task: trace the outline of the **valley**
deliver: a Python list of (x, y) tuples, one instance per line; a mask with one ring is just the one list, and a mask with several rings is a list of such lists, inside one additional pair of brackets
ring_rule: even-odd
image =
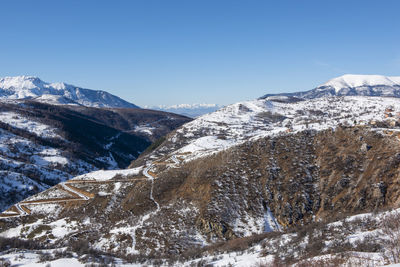
[[(47, 240), (46, 249), (71, 249), (74, 242), (83, 242), (98, 254), (109, 253), (115, 260), (135, 264), (145, 261), (153, 264), (157, 261), (183, 261), (187, 264), (218, 260), (209, 258), (211, 249), (218, 259), (229, 252), (232, 241), (241, 244), (240, 250), (254, 252), (246, 252), (265, 262), (281, 261), (285, 263), (312, 259), (326, 252), (343, 253), (327, 243), (312, 253), (307, 251), (296, 260), (277, 250), (266, 252), (259, 245), (299, 232), (302, 227), (311, 234), (313, 224), (328, 224), (359, 213), (375, 212), (382, 214), (387, 210), (398, 207), (398, 165), (399, 135), (400, 129), (399, 122), (400, 102), (399, 98), (355, 96), (344, 96), (305, 100), (282, 97), (249, 101), (233, 104), (184, 124), (154, 143), (124, 170), (100, 170), (83, 174), (50, 188), (43, 192), (25, 199), (1, 214), (0, 236), (4, 238), (19, 238), (42, 242)], [(374, 247), (362, 249), (365, 256), (383, 263), (385, 259), (377, 254), (377, 250), (384, 250), (384, 244), (378, 242)], [(98, 113), (97, 122), (107, 117), (107, 113)], [(126, 130), (124, 125), (114, 121), (112, 125)], [(83, 256), (74, 249), (75, 257)], [(86, 111), (85, 116), (93, 116)], [(378, 221), (374, 227), (380, 228)]]
[[(69, 116), (74, 116), (74, 128), (78, 119), (84, 119), (86, 134), (103, 138), (104, 132), (111, 131), (100, 147), (122, 165), (80, 173), (19, 201), (0, 214), (0, 236), (5, 244), (26, 242), (42, 251), (63, 251), (69, 255), (65, 260), (78, 260), (83, 263), (100, 261), (104, 255), (121, 265), (140, 264), (204, 265), (212, 262), (217, 266), (229, 265), (246, 266), (246, 262), (281, 265), (325, 262), (355, 263), (360, 260), (376, 263), (395, 262), (388, 255), (390, 248), (377, 235), (387, 238), (393, 226), (386, 225), (397, 212), (399, 202), (400, 99), (392, 97), (358, 96), (336, 96), (307, 99), (289, 96), (275, 96), (232, 104), (192, 120), (176, 115), (148, 110), (52, 105), (29, 101), (3, 104), (0, 116), (12, 131), (37, 131), (46, 142), (58, 138), (68, 143), (77, 138), (85, 145), (91, 144), (88, 138), (67, 125)], [(127, 149), (137, 147), (123, 141), (125, 134), (148, 141), (132, 160), (123, 160)], [(337, 225), (347, 226), (347, 232), (338, 233)], [(341, 249), (337, 242), (345, 243), (345, 249)], [(89, 146), (87, 151), (102, 151)], [(237, 261), (230, 259), (233, 252)], [(50, 255), (48, 259), (61, 259)]]
[[(105, 184), (110, 185), (108, 184), (122, 183), (127, 184), (139, 181), (148, 181), (152, 183), (149, 197), (157, 206), (157, 210), (161, 209), (158, 203), (153, 196), (154, 180), (158, 178), (155, 173), (151, 171), (155, 165), (164, 165), (162, 166), (173, 165), (176, 169), (181, 161), (177, 159), (177, 155), (174, 155), (166, 161), (158, 162), (150, 162), (142, 171), (142, 176), (132, 176), (139, 174), (140, 170), (136, 169), (132, 169), (116, 171), (99, 171), (99, 177), (95, 174), (91, 177), (83, 175), (59, 184), (53, 188), (41, 193), (40, 197), (46, 197), (38, 199), (37, 197), (29, 198), (16, 204), (0, 214), (0, 218), (9, 218), (30, 215), (35, 208), (31, 208), (34, 206), (57, 204), (63, 205), (69, 202), (87, 201), (90, 199), (94, 198), (95, 194), (82, 189), (89, 185), (91, 189), (97, 185), (100, 187)], [(98, 189), (94, 189), (100, 196), (101, 194)], [(66, 192), (69, 197), (64, 197)], [(43, 207), (38, 208), (43, 210)]]
[[(190, 119), (179, 115), (135, 108), (100, 108), (78, 105), (60, 104), (54, 105), (30, 99), (16, 99), (0, 100), (0, 128), (1, 136), (0, 161), (2, 177), (0, 179), (0, 210), (3, 211), (21, 200), (72, 178), (77, 175), (100, 169), (115, 169), (124, 168), (153, 142)], [(24, 84), (31, 82), (29, 78)]]

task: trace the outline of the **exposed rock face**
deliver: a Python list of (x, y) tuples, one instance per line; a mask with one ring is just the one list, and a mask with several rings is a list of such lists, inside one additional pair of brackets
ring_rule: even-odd
[[(397, 137), (384, 137), (379, 134), (356, 128), (340, 129), (331, 134), (325, 133), (320, 135), (316, 144), (317, 149), (316, 153), (317, 159), (317, 163), (320, 168), (320, 175), (319, 190), (321, 193), (321, 207), (317, 212), (318, 217), (326, 217), (333, 213), (344, 212), (353, 212), (368, 211), (384, 206), (397, 207), (399, 200), (398, 189), (399, 191), (399, 171), (400, 155), (398, 152), (400, 142)], [(361, 149), (363, 142), (369, 144), (370, 149), (366, 151)], [(363, 141), (358, 138), (361, 136)]]
[(196, 227), (198, 227), (200, 231), (201, 232), (209, 238), (215, 236), (219, 238), (232, 239), (230, 238), (236, 237), (235, 236), (231, 229), (229, 229), (227, 225), (222, 222), (214, 221), (210, 221), (200, 217), (196, 223)]

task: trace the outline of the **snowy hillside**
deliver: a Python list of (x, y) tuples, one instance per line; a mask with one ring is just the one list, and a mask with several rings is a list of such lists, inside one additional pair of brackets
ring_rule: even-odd
[(280, 134), (294, 133), (308, 129), (320, 130), (334, 128), (340, 124), (347, 125), (367, 125), (373, 120), (385, 120), (385, 109), (391, 107), (395, 112), (400, 112), (400, 99), (392, 98), (351, 96), (353, 97), (333, 97), (291, 102), (281, 101), (286, 97), (281, 97), (272, 101), (263, 99), (232, 104), (212, 113), (204, 115), (184, 125), (175, 132), (159, 149), (163, 152), (167, 151), (179, 153), (188, 153), (184, 158), (191, 159), (217, 152), (253, 139)]
[(186, 116), (193, 118), (198, 117), (205, 114), (213, 112), (217, 110), (222, 107), (222, 106), (215, 104), (179, 104), (177, 105), (167, 106), (163, 105), (159, 106), (146, 107), (151, 109), (174, 113)]
[[(0, 163), (1, 167), (0, 190), (0, 210), (3, 210), (13, 204), (31, 195), (42, 191), (62, 181), (72, 178), (74, 173), (84, 173), (98, 168), (86, 161), (69, 155), (62, 148), (36, 141), (31, 137), (36, 136), (44, 140), (50, 138), (54, 141), (61, 143), (69, 143), (64, 138), (60, 136), (57, 129), (45, 124), (14, 112), (0, 112), (0, 123), (11, 126), (11, 130), (4, 128), (0, 129)], [(22, 134), (25, 132), (31, 133), (32, 136)]]
[[(267, 262), (278, 257), (286, 263), (296, 262), (292, 255), (298, 255), (300, 260), (339, 251), (341, 244), (346, 244), (348, 251), (367, 252), (375, 258), (378, 247), (384, 251), (383, 242), (367, 248), (358, 243), (363, 240), (355, 235), (378, 230), (382, 226), (365, 222), (352, 226), (342, 235), (337, 234), (337, 229), (325, 224), (330, 233), (319, 238), (313, 225), (346, 213), (369, 212), (378, 208), (392, 208), (399, 202), (398, 185), (392, 181), (400, 173), (398, 152), (400, 148), (399, 98), (354, 96), (321, 98), (305, 100), (282, 96), (233, 104), (184, 124), (163, 138), (125, 170), (96, 171), (78, 176), (19, 202), (0, 215), (0, 238), (17, 238), (34, 241), (49, 240), (41, 249), (68, 248), (75, 252), (69, 257), (81, 259), (92, 249), (99, 255), (109, 253), (120, 259), (124, 257), (134, 263), (156, 264), (156, 260), (172, 261), (176, 266), (213, 260), (217, 265), (233, 263), (229, 258), (231, 251), (243, 251), (242, 255), (235, 254), (239, 264), (261, 260)], [(58, 137), (49, 127), (21, 124), (22, 118), (13, 122), (14, 128), (40, 127), (46, 136)], [(279, 250), (281, 246), (293, 247), (297, 252), (291, 249)], [(15, 115), (8, 113), (2, 116), (8, 118)], [(11, 251), (6, 258), (15, 254)], [(303, 232), (301, 226), (308, 226)], [(355, 242), (345, 242), (346, 238)], [(209, 258), (217, 254), (219, 258)]]
[[(78, 174), (82, 174), (99, 169), (113, 169), (126, 167), (133, 160), (150, 144), (150, 138), (157, 139), (189, 119), (157, 111), (151, 112), (140, 109), (101, 109), (78, 106), (56, 106), (34, 102), (20, 100), (15, 103), (0, 103), (0, 162), (2, 174), (0, 180), (0, 210), (4, 210), (13, 204), (29, 196), (37, 193), (58, 183), (69, 179)], [(146, 135), (137, 131), (137, 127), (143, 125), (150, 126)]]
[[(395, 250), (390, 247), (398, 233), (388, 232), (388, 226), (381, 227), (392, 220), (400, 218), (400, 209), (376, 213), (364, 213), (352, 216), (345, 219), (331, 222), (322, 227), (317, 224), (302, 231), (296, 232), (290, 231), (261, 236), (255, 236), (253, 241), (244, 239), (235, 241), (240, 242), (244, 249), (240, 250), (235, 246), (229, 247), (218, 249), (200, 252), (198, 258), (177, 262), (171, 266), (213, 266), (218, 267), (233, 266), (237, 267), (260, 266), (274, 266), (278, 262), (282, 266), (286, 266), (281, 258), (294, 258), (293, 262), (299, 261), (306, 266), (399, 266), (399, 264), (387, 265), (396, 261), (395, 256), (390, 253)], [(53, 266), (86, 266), (77, 253), (60, 253), (60, 250), (49, 249), (44, 251), (37, 250), (19, 251), (11, 250), (0, 255), (0, 259), (10, 263), (14, 266), (39, 266), (44, 263), (43, 253), (48, 253), (47, 263)], [(74, 228), (68, 226), (64, 220), (50, 224), (51, 232), (60, 235)], [(114, 263), (117, 267), (134, 266), (143, 266), (142, 264), (129, 262), (119, 258), (108, 257), (107, 262)], [(376, 251), (358, 251), (370, 246), (380, 247), (383, 243), (384, 252)], [(318, 246), (327, 253), (321, 255), (314, 255), (316, 249), (311, 245)], [(353, 250), (344, 252), (335, 252), (344, 246)], [(16, 228), (6, 233), (12, 237), (14, 231), (21, 230)], [(343, 242), (339, 243), (334, 238), (342, 238)], [(152, 265), (150, 258), (146, 265)], [(69, 250), (64, 247), (61, 251)], [(29, 224), (28, 229), (33, 227)]]
[(386, 86), (391, 87), (400, 85), (400, 76), (396, 77), (390, 77), (379, 75), (352, 75), (348, 74), (350, 75), (345, 75), (332, 79), (325, 83), (317, 87), (318, 88), (330, 87), (334, 88), (336, 92), (341, 92), (339, 91), (345, 88), (351, 88), (377, 86)]
[(141, 109), (110, 108), (104, 109), (94, 108), (77, 105), (55, 106), (34, 101), (16, 100), (0, 101), (0, 162), (2, 175), (0, 179), (0, 211), (29, 196), (35, 194), (60, 182), (70, 179), (76, 175), (99, 169), (109, 169), (124, 168), (154, 141), (191, 119), (182, 116), (158, 111), (152, 111)]
[(39, 101), (51, 104), (77, 104), (92, 107), (110, 107), (133, 108), (138, 108), (137, 106), (107, 92), (80, 88), (66, 83), (48, 83), (43, 81), (36, 77), (30, 76), (18, 76), (14, 77), (10, 77), (0, 78), (0, 99), (36, 99)]
[[(330, 80), (327, 82), (309, 91), (301, 92), (277, 94), (283, 96), (291, 96), (309, 99), (322, 97), (337, 96), (377, 96), (400, 97), (400, 76), (365, 75), (356, 75), (348, 74)], [(268, 94), (260, 98), (266, 98), (277, 95)]]

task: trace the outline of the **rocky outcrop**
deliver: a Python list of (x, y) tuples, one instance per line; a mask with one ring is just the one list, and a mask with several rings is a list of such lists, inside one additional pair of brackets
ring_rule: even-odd
[(235, 235), (228, 225), (227, 226), (224, 222), (220, 222), (208, 220), (204, 218), (199, 218), (196, 222), (196, 226), (203, 234), (209, 238), (218, 237), (216, 238), (231, 239), (237, 236), (235, 236)]

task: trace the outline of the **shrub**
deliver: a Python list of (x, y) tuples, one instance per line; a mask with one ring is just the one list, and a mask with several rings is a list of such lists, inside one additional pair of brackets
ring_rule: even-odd
[(11, 266), (11, 262), (9, 260), (5, 259), (0, 259), (0, 267), (9, 267)]
[(49, 247), (41, 243), (36, 241), (30, 240), (23, 240), (16, 238), (6, 238), (0, 237), (0, 251), (2, 251), (13, 248), (26, 249), (44, 249)]
[(40, 253), (39, 258), (39, 262), (43, 263), (44, 262), (50, 261), (54, 259), (52, 255), (49, 253)]
[(400, 216), (399, 212), (394, 214), (390, 214), (384, 217), (382, 224), (382, 231), (384, 235), (382, 242), (384, 249), (383, 255), (385, 259), (391, 263), (400, 263)]

